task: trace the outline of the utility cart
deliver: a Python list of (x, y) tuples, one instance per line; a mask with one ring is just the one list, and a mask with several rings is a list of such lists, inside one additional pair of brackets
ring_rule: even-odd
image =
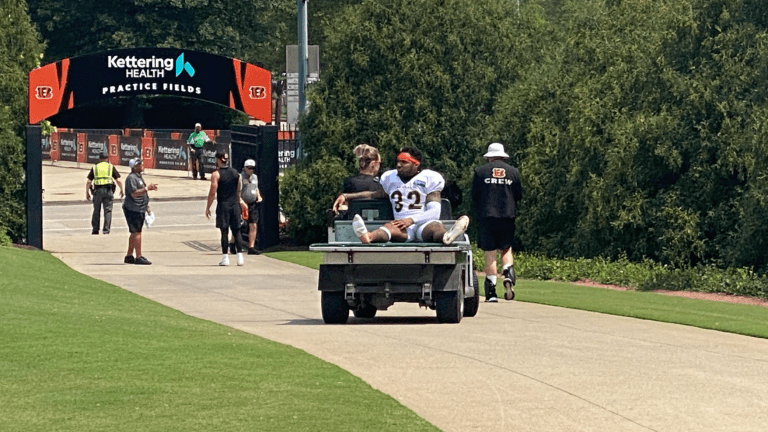
[[(379, 310), (385, 310), (397, 302), (408, 302), (436, 310), (437, 320), (442, 323), (459, 323), (463, 317), (475, 317), (479, 306), (479, 294), (477, 278), (473, 270), (471, 248), (466, 234), (449, 246), (436, 243), (386, 243), (362, 244), (354, 233), (351, 220), (334, 220), (329, 231), (328, 243), (312, 244), (309, 250), (324, 252), (324, 261), (320, 266), (318, 287), (321, 292), (321, 308), (324, 322), (330, 324), (343, 324), (347, 322), (350, 309), (356, 318), (373, 318)], [(359, 200), (351, 202), (348, 218), (361, 213), (370, 232), (393, 218), (389, 200)], [(450, 204), (443, 199), (442, 221), (447, 230), (456, 222), (450, 216)]]

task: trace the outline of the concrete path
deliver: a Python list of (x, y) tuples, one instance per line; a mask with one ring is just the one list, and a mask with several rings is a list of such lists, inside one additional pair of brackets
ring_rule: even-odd
[[(434, 312), (408, 304), (398, 304), (371, 320), (350, 319), (350, 324), (339, 327), (322, 324), (316, 271), (261, 256), (246, 256), (246, 266), (219, 267), (218, 235), (216, 229), (175, 230), (151, 229), (144, 234), (144, 252), (153, 262), (152, 266), (123, 265), (122, 260), (127, 243), (127, 233), (117, 207), (112, 234), (103, 237), (63, 232), (45, 233), (44, 247), (76, 270), (112, 283), (190, 315), (213, 321), (296, 347), (347, 370), (390, 395), (444, 431), (768, 431), (768, 341), (671, 324), (666, 324), (517, 302), (481, 305), (478, 315), (455, 325), (437, 325)], [(180, 187), (205, 183), (180, 178)], [(58, 183), (49, 169), (46, 184)], [(84, 173), (82, 185), (72, 182), (79, 193), (84, 190)], [(172, 193), (172, 180), (163, 179)], [(94, 253), (104, 249), (115, 253)]]

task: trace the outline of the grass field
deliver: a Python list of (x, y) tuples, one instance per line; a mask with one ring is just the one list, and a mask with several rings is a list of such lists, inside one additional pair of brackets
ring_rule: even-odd
[(0, 248), (0, 431), (429, 431), (439, 430), (397, 402), (341, 369), (296, 349), (207, 321), (194, 318), (101, 281), (77, 273), (46, 252)]
[[(516, 296), (515, 301), (536, 303), (658, 321), (674, 323), (759, 337), (768, 339), (768, 308), (759, 306), (745, 305), (667, 296), (651, 292), (617, 291), (600, 288), (582, 286), (569, 283), (544, 281), (520, 280), (515, 288)], [(322, 252), (275, 252), (266, 254), (271, 257), (317, 269), (322, 260)], [(499, 280), (497, 292), (504, 293)], [(484, 278), (480, 278), (481, 296)]]

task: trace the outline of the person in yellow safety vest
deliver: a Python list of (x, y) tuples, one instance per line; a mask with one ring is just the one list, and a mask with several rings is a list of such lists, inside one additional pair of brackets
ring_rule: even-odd
[(119, 179), (120, 175), (113, 165), (108, 160), (108, 152), (102, 151), (99, 156), (99, 162), (94, 165), (87, 176), (86, 191), (86, 199), (90, 201), (93, 193), (93, 212), (91, 220), (93, 236), (99, 234), (100, 218), (102, 207), (104, 215), (103, 234), (109, 234), (111, 226), (113, 202), (114, 198), (115, 185), (119, 186), (120, 190), (120, 198), (124, 198), (123, 186)]

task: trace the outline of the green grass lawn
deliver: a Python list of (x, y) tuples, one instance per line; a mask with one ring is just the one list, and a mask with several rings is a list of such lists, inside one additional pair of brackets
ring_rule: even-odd
[[(768, 338), (768, 308), (757, 306), (728, 303), (668, 296), (651, 292), (619, 291), (560, 282), (519, 280), (515, 288), (516, 296), (515, 301), (536, 303), (658, 321), (682, 324), (764, 338)], [(322, 260), (322, 252), (275, 252), (266, 254), (271, 257), (317, 269)], [(504, 291), (500, 279), (497, 285), (497, 292), (502, 295)], [(481, 296), (484, 278), (480, 277)]]
[(101, 281), (77, 273), (46, 252), (0, 248), (0, 431), (434, 431), (438, 430), (387, 395), (375, 390), (357, 377), (302, 351), (207, 321), (194, 318)]

